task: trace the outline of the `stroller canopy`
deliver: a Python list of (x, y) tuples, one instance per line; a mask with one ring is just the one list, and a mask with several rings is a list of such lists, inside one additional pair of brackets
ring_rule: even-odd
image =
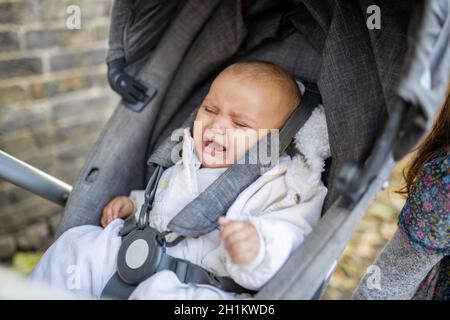
[[(59, 233), (77, 225), (98, 224), (103, 207), (115, 195), (128, 194), (131, 189), (144, 189), (151, 172), (146, 161), (166, 166), (171, 166), (170, 154), (173, 143), (169, 137), (174, 129), (192, 124), (194, 112), (207, 92), (213, 78), (226, 66), (236, 61), (255, 59), (270, 61), (280, 65), (298, 78), (318, 84), (326, 114), (332, 156), (322, 177), (329, 190), (323, 209), (326, 214), (335, 207), (338, 194), (333, 182), (344, 161), (349, 159), (362, 163), (367, 159), (395, 99), (399, 97), (423, 114), (430, 125), (442, 102), (450, 73), (450, 37), (449, 2), (445, 0), (427, 1), (349, 0), (285, 0), (251, 0), (221, 1), (217, 0), (151, 1), (116, 1), (113, 9), (109, 49), (107, 63), (125, 58), (127, 73), (141, 82), (156, 87), (157, 93), (141, 112), (135, 112), (120, 102), (81, 172), (67, 202)], [(259, 297), (297, 298), (309, 296), (305, 292), (293, 291), (296, 287), (286, 278), (297, 279), (304, 270), (287, 262), (278, 276), (269, 282), (271, 296), (263, 289)], [(366, 9), (375, 4), (380, 9), (381, 29), (369, 29), (367, 20), (371, 14)], [(297, 259), (305, 251), (297, 250), (290, 259)], [(325, 267), (315, 275), (324, 277)]]

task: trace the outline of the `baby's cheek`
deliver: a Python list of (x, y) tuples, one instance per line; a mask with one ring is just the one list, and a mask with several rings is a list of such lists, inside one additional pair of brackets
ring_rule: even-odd
[(203, 121), (200, 119), (194, 121), (193, 130), (193, 137), (196, 142), (199, 140), (197, 139), (201, 139), (203, 135)]
[(194, 123), (193, 128), (193, 137), (196, 148), (197, 149), (201, 147), (202, 145), (204, 128), (203, 126), (204, 122), (200, 120), (196, 120)]

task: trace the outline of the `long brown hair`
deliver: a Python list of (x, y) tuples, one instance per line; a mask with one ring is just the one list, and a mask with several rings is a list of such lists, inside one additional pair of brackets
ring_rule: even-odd
[(405, 184), (402, 189), (397, 192), (405, 194), (410, 193), (411, 187), (418, 177), (424, 165), (436, 157), (439, 153), (447, 148), (450, 144), (450, 84), (447, 91), (447, 98), (435, 122), (431, 131), (414, 151), (416, 152), (411, 161), (410, 165), (402, 172), (405, 180)]

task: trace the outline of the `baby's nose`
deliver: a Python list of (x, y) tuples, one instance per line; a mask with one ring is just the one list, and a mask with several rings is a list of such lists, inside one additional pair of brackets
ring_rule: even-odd
[(211, 133), (219, 135), (224, 135), (226, 131), (226, 128), (223, 126), (213, 125), (210, 129)]

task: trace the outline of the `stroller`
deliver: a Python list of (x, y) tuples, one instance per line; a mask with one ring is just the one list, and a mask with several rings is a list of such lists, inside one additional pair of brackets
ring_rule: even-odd
[[(327, 120), (331, 155), (322, 178), (328, 189), (321, 220), (316, 228), (293, 253), (281, 269), (254, 297), (258, 299), (308, 299), (320, 297), (337, 261), (359, 220), (388, 177), (396, 162), (404, 156), (430, 127), (443, 101), (450, 74), (450, 2), (446, 0), (352, 0), (289, 0), (281, 1), (267, 0), (205, 1), (197, 0), (163, 1), (117, 0), (113, 7), (108, 56), (108, 75), (112, 89), (121, 95), (122, 99), (91, 153), (73, 188), (23, 163), (4, 153), (0, 153), (0, 177), (19, 185), (66, 207), (59, 229), (59, 234), (73, 227), (86, 224), (98, 225), (103, 207), (113, 197), (137, 189), (143, 189), (158, 166), (167, 167), (172, 166), (171, 149), (179, 141), (172, 141), (169, 136), (176, 128), (192, 126), (196, 109), (217, 73), (231, 63), (243, 60), (266, 60), (280, 65), (299, 79), (318, 85)], [(223, 189), (232, 187), (238, 193), (256, 178), (242, 179), (237, 168), (233, 166), (227, 170), (233, 184), (221, 177), (179, 213), (172, 225), (177, 232), (191, 236), (198, 236), (207, 232), (215, 222), (206, 219), (205, 225), (193, 225), (191, 217), (208, 207), (210, 217), (225, 212), (233, 198), (223, 193)], [(371, 22), (378, 15), (380, 25)], [(207, 193), (219, 196), (208, 198)]]

